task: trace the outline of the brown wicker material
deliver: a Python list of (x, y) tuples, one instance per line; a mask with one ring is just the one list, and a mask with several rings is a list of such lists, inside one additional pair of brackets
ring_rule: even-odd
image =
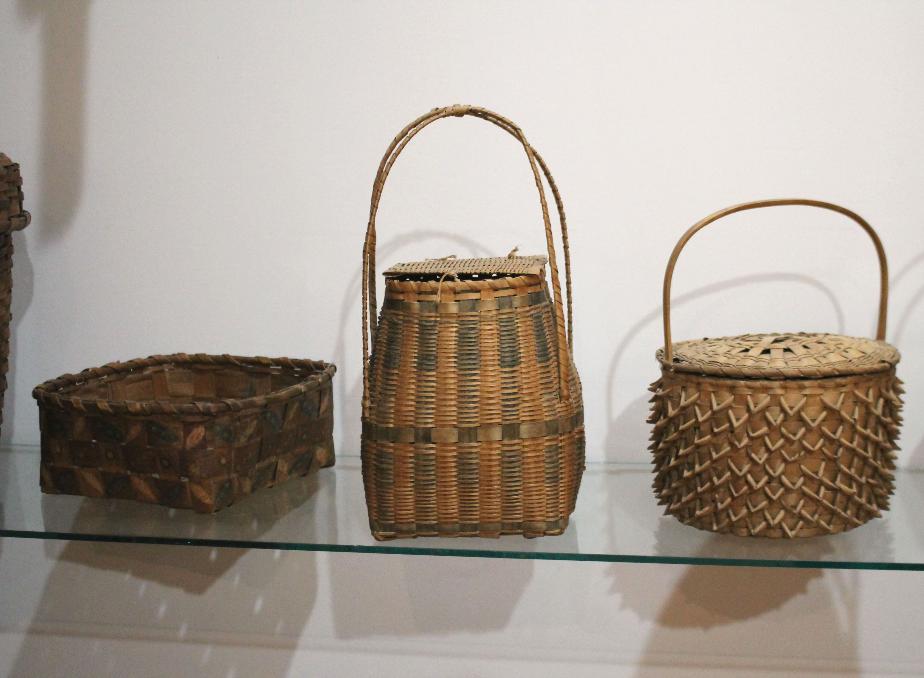
[[(660, 503), (681, 522), (704, 530), (760, 537), (802, 537), (846, 531), (881, 515), (893, 490), (895, 443), (899, 433), (902, 388), (895, 371), (900, 353), (884, 341), (888, 292), (887, 264), (882, 244), (872, 227), (855, 213), (833, 204), (813, 200), (787, 199), (747, 203), (722, 210), (697, 223), (680, 239), (669, 260), (664, 281), (664, 348), (657, 352), (663, 377), (652, 386), (652, 445), (655, 473), (654, 489)], [(759, 334), (671, 343), (670, 294), (674, 267), (683, 247), (696, 232), (724, 216), (745, 210), (778, 205), (807, 205), (835, 211), (854, 219), (872, 238), (882, 271), (877, 340), (822, 334)]]
[(33, 391), (39, 405), (42, 436), (41, 485), (43, 492), (130, 499), (205, 512), (214, 512), (259, 489), (334, 464), (332, 382), (335, 367), (319, 361), (177, 354), (110, 364), (46, 382)]
[[(394, 140), (383, 158), (375, 180), (363, 261), (363, 322), (364, 378), (362, 455), (365, 490), (371, 530), (376, 539), (424, 536), (492, 536), (515, 533), (530, 537), (563, 533), (573, 510), (584, 466), (584, 426), (580, 383), (572, 358), (570, 261), (563, 204), (548, 168), (515, 125), (495, 113), (466, 105), (432, 110), (406, 127)], [(518, 257), (461, 260), (450, 258), (398, 265), (386, 272), (385, 300), (377, 326), (375, 283), (375, 217), (386, 178), (399, 153), (420, 130), (442, 117), (471, 115), (493, 123), (514, 136), (525, 149), (539, 193), (546, 235), (554, 304), (545, 281), (545, 257)], [(540, 172), (546, 177), (558, 207), (563, 240), (568, 308), (567, 334), (551, 224)], [(367, 352), (372, 335), (372, 356)]]
[(30, 223), (31, 215), (23, 209), (22, 181), (18, 164), (14, 163), (4, 154), (0, 152), (0, 423), (2, 423), (3, 398), (7, 387), (6, 377), (9, 366), (9, 354), (12, 288), (13, 232), (24, 228)]
[(399, 278), (405, 275), (412, 275), (418, 280), (424, 275), (442, 276), (448, 274), (458, 277), (463, 276), (471, 278), (487, 278), (492, 276), (530, 275), (542, 275), (547, 261), (547, 257), (537, 256), (524, 257), (516, 256), (470, 259), (458, 259), (454, 257), (427, 260), (420, 262), (402, 263), (394, 265), (383, 273), (387, 277)]

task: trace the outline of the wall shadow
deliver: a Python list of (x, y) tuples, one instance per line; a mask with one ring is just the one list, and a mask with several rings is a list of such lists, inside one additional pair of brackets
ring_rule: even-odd
[[(438, 636), (461, 632), (480, 633), (507, 628), (514, 612), (533, 578), (535, 563), (533, 559), (491, 559), (445, 556), (431, 557), (378, 555), (374, 565), (353, 569), (333, 568), (330, 573), (332, 615), (336, 637), (346, 639), (375, 637)], [(505, 535), (496, 539), (459, 537), (454, 539), (428, 537), (395, 540), (389, 544), (421, 548), (442, 547), (498, 551), (508, 549), (512, 551), (574, 553), (578, 551), (580, 521), (575, 517), (562, 535), (528, 539), (518, 535)]]
[[(635, 674), (636, 678), (652, 678), (663, 675), (664, 665), (671, 660), (676, 665), (678, 631), (694, 629), (699, 631), (696, 647), (683, 653), (701, 657), (712, 667), (736, 668), (745, 676), (751, 671), (786, 670), (807, 644), (806, 636), (811, 635), (811, 645), (824, 648), (824, 669), (842, 675), (862, 675), (858, 654), (858, 574), (852, 571), (836, 571), (734, 568), (704, 566), (689, 568), (673, 589), (662, 608), (654, 612), (655, 630), (649, 635)], [(816, 602), (810, 610), (793, 607), (790, 602), (803, 595), (813, 595)], [(736, 625), (767, 616), (764, 625), (755, 632), (748, 633)], [(750, 657), (750, 666), (741, 666), (737, 656)], [(807, 628), (809, 618), (817, 622)]]
[[(437, 562), (427, 557), (395, 557), (380, 555), (374, 564), (350, 571), (332, 570), (331, 577), (333, 618), (337, 637), (345, 639), (374, 637), (437, 636), (460, 632), (482, 633), (506, 628), (519, 601), (533, 576), (534, 564), (532, 560), (521, 560), (439, 557)], [(427, 542), (424, 538), (417, 540), (423, 548)]]
[(70, 0), (66, 2), (51, 0), (19, 0), (19, 11), (24, 21), (38, 21), (41, 25), (42, 59), (42, 95), (40, 168), (42, 199), (37, 202), (33, 216), (41, 225), (37, 237), (46, 241), (57, 239), (65, 233), (72, 223), (80, 203), (84, 178), (85, 156), (86, 79), (89, 38), (89, 19), (92, 0)]
[[(901, 350), (904, 336), (908, 330), (916, 312), (924, 299), (924, 284), (914, 289), (905, 305), (898, 313), (891, 336), (886, 338)], [(924, 263), (924, 250), (908, 261), (893, 277), (890, 283), (893, 299), (895, 289), (903, 289), (910, 284), (909, 275)], [(908, 447), (910, 454), (908, 461), (908, 467), (918, 469), (924, 469), (924, 436), (916, 442), (910, 442)], [(916, 388), (915, 383), (906, 384), (906, 388)], [(915, 350), (912, 345), (909, 350)]]
[[(317, 555), (298, 552), (261, 552), (250, 555), (246, 550), (71, 542), (65, 546), (46, 581), (37, 610), (20, 647), (10, 677), (15, 678), (62, 675), (61, 657), (49, 651), (47, 633), (62, 632), (90, 636), (82, 642), (69, 644), (71, 655), (66, 659), (72, 674), (119, 678), (142, 669), (128, 652), (118, 650), (110, 657), (93, 638), (135, 641), (188, 643), (201, 652), (198, 664), (188, 667), (198, 676), (220, 678), (250, 673), (239, 665), (241, 653), (223, 651), (225, 643), (238, 644), (243, 637), (251, 647), (271, 646), (275, 651), (262, 653), (259, 675), (270, 678), (288, 676), (292, 659), (317, 598)], [(57, 544), (48, 544), (51, 558)]]
[[(117, 640), (188, 643), (202, 652), (202, 662), (194, 667), (196, 675), (222, 677), (248, 674), (241, 653), (222, 651), (227, 642), (274, 648), (260, 668), (260, 676), (286, 676), (317, 599), (318, 579), (317, 555), (313, 553), (177, 546), (47, 541), (42, 544), (47, 558), (53, 561), (15, 661), (13, 676), (61, 675), (60, 658), (48, 657), (48, 632)], [(126, 534), (167, 534), (192, 538), (273, 539), (274, 528), (289, 520), (283, 530), (290, 538), (305, 515), (298, 509), (317, 495), (323, 470), (258, 492), (216, 514), (204, 515), (129, 501), (53, 496), (42, 496), (42, 515), (46, 530), (105, 534), (122, 524)], [(80, 675), (109, 676), (131, 675), (130, 654), (117, 650), (111, 658), (93, 648), (99, 643), (83, 642), (71, 645), (80, 655), (69, 664), (80, 668)], [(323, 479), (326, 518), (321, 538), (336, 541), (336, 510), (335, 475), (329, 472)]]
[[(277, 532), (277, 526), (299, 518), (299, 510), (307, 504), (317, 505), (320, 483), (324, 481), (325, 522), (323, 526), (324, 535), (309, 534), (305, 525), (305, 539), (321, 539), (336, 543), (336, 505), (335, 478), (329, 470), (320, 469), (307, 476), (291, 478), (271, 488), (262, 489), (215, 514), (196, 514), (191, 511), (119, 499), (87, 498), (56, 495), (41, 495), (43, 527), (47, 532), (135, 536), (161, 536), (184, 539), (226, 539), (240, 541), (291, 541), (296, 527), (290, 524)], [(190, 582), (205, 588), (183, 589), (190, 593), (203, 594), (248, 551), (237, 549), (208, 549), (196, 546), (195, 551), (211, 551), (207, 560), (202, 561), (201, 574), (210, 576), (195, 579), (177, 578), (171, 569), (143, 568), (130, 571), (133, 577), (167, 586), (182, 588)], [(69, 562), (70, 544), (57, 557), (59, 561)], [(103, 568), (105, 563), (100, 561), (96, 567)]]
[[(859, 645), (859, 574), (853, 570), (838, 570), (704, 566), (684, 567), (679, 577), (668, 571), (675, 568), (634, 568), (616, 564), (608, 570), (612, 579), (611, 592), (618, 594), (624, 606), (654, 626), (640, 655), (635, 676), (647, 678), (661, 675), (666, 665), (677, 666), (678, 655), (701, 659), (710, 666), (739, 669), (745, 676), (748, 670), (785, 670), (791, 657), (800, 655), (808, 644), (824, 649), (824, 669), (843, 675), (860, 675)], [(666, 516), (661, 518), (656, 533), (655, 552), (664, 555), (748, 557), (782, 558), (819, 559), (836, 552), (836, 541), (849, 535), (839, 535), (790, 541), (753, 539), (706, 534)], [(862, 552), (877, 551), (891, 553), (891, 533), (875, 523), (863, 528)], [(695, 641), (678, 648), (678, 639), (693, 637), (677, 633), (692, 630), (699, 631)], [(736, 663), (738, 654), (756, 663), (759, 657), (767, 657), (766, 663), (744, 667)], [(651, 597), (652, 588), (670, 591), (666, 598)], [(700, 545), (684, 549), (683, 542)], [(763, 636), (772, 628), (772, 636)], [(798, 600), (809, 595), (811, 600)]]
[[(895, 322), (895, 328), (892, 332), (892, 343), (900, 346), (904, 333), (908, 330), (908, 325), (915, 311), (924, 298), (924, 284), (911, 293), (909, 300), (899, 313)], [(905, 282), (908, 278), (911, 272), (924, 263), (924, 250), (913, 257), (892, 277), (890, 283), (891, 297), (896, 289), (903, 289), (908, 286)]]
[[(84, 174), (85, 142), (86, 80), (89, 19), (91, 0), (73, 0), (66, 2), (51, 0), (19, 0), (18, 9), (22, 22), (40, 22), (42, 50), (42, 104), (40, 134), (39, 168), (41, 199), (30, 199), (34, 188), (24, 186), (26, 207), (34, 218), (29, 230), (38, 240), (51, 241), (63, 235), (72, 223), (80, 203)], [(10, 364), (0, 440), (6, 444), (14, 438), (16, 397), (15, 361), (17, 329), (32, 299), (34, 274), (24, 236), (20, 233), (14, 235), (13, 287)], [(18, 160), (14, 149), (10, 149), (14, 160)]]

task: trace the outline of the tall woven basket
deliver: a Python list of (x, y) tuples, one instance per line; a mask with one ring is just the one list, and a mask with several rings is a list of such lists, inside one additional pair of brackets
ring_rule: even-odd
[(25, 228), (30, 222), (31, 218), (29, 213), (23, 209), (22, 181), (18, 165), (0, 151), (0, 423), (2, 423), (3, 398), (7, 387), (6, 377), (9, 365), (9, 355), (12, 285), (12, 271), (13, 249), (12, 233)]
[[(663, 375), (653, 386), (651, 417), (656, 496), (667, 512), (682, 522), (701, 529), (744, 536), (786, 538), (840, 533), (868, 522), (887, 508), (893, 488), (894, 450), (899, 431), (902, 387), (895, 370), (900, 353), (884, 341), (888, 298), (887, 260), (878, 235), (862, 217), (838, 205), (814, 200), (784, 199), (745, 203), (716, 212), (694, 225), (681, 237), (668, 261), (663, 288), (664, 347), (657, 352)], [(835, 211), (856, 221), (872, 239), (879, 259), (881, 292), (876, 340), (827, 334), (755, 334), (672, 343), (670, 317), (671, 284), (674, 268), (683, 247), (695, 233), (718, 219), (747, 209), (800, 204)]]
[[(572, 360), (570, 260), (563, 203), (547, 166), (516, 125), (496, 113), (467, 105), (433, 110), (405, 127), (389, 146), (375, 179), (363, 256), (363, 347), (362, 456), (365, 491), (371, 530), (376, 539), (424, 536), (554, 535), (563, 532), (574, 507), (584, 464), (584, 436), (581, 386)], [(496, 125), (517, 139), (524, 149), (539, 192), (549, 257), (516, 257), (460, 260), (451, 258), (398, 265), (386, 271), (385, 298), (378, 324), (375, 282), (376, 215), (386, 178), (399, 154), (416, 134), (433, 122), (451, 116), (473, 116)], [(550, 217), (540, 171), (546, 177), (558, 208), (564, 254), (568, 308), (567, 333)], [(551, 272), (552, 300), (545, 279), (545, 264)]]

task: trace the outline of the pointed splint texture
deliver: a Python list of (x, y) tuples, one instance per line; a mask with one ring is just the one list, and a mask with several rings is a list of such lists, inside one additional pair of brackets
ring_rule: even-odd
[(654, 491), (659, 502), (681, 522), (705, 530), (747, 536), (786, 538), (838, 533), (866, 523), (886, 510), (894, 486), (895, 448), (899, 429), (902, 387), (893, 370), (816, 379), (736, 379), (677, 372), (664, 368), (661, 379), (652, 385), (652, 450), (655, 474)]

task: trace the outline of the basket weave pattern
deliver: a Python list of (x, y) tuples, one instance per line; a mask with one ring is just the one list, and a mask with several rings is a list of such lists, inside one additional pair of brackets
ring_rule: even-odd
[(747, 536), (788, 537), (837, 533), (865, 523), (887, 509), (893, 487), (894, 451), (899, 429), (902, 390), (893, 370), (871, 375), (814, 380), (751, 381), (676, 374), (666, 369), (661, 379), (652, 386), (652, 433), (655, 474), (654, 489), (660, 503), (681, 522), (706, 530)]
[(10, 331), (11, 313), (13, 247), (12, 232), (25, 228), (30, 223), (31, 215), (23, 209), (22, 181), (18, 164), (12, 162), (9, 157), (0, 152), (0, 423), (2, 423), (3, 398), (7, 387), (6, 377), (9, 366)]
[[(555, 359), (554, 330), (548, 294), (540, 276), (526, 276), (528, 285), (495, 288), (509, 278), (472, 285), (444, 283), (438, 313), (426, 307), (438, 305), (432, 301), (409, 301), (408, 282), (386, 285), (386, 298), (374, 344), (370, 388), (376, 394), (363, 425), (363, 455), (367, 497), (377, 534), (388, 536), (495, 536), (505, 533), (560, 534), (573, 510), (584, 461), (582, 409), (562, 407), (558, 397), (558, 367)], [(572, 400), (580, 403), (580, 383), (572, 367)], [(429, 283), (418, 283), (426, 299)]]
[[(574, 508), (584, 464), (584, 429), (580, 382), (571, 357), (570, 266), (563, 206), (550, 172), (516, 126), (496, 114), (473, 107), (459, 106), (433, 110), (401, 131), (385, 155), (376, 178), (364, 252), (363, 321), (364, 338), (363, 475), (371, 531), (377, 539), (424, 536), (491, 536), (514, 533), (530, 537), (562, 533)], [(385, 300), (377, 324), (375, 286), (375, 216), (386, 177), (399, 152), (419, 130), (440, 118), (473, 114), (502, 128), (520, 141), (533, 169), (545, 223), (549, 257), (517, 257), (468, 260), (444, 259), (398, 265), (386, 272)], [(554, 194), (562, 228), (568, 303), (568, 335), (540, 167)], [(545, 282), (545, 263), (550, 267), (551, 294)], [(371, 336), (371, 356), (365, 353)]]
[(41, 487), (44, 492), (130, 499), (205, 512), (216, 511), (261, 488), (334, 464), (331, 380), (335, 367), (316, 361), (177, 354), (108, 365), (46, 382), (33, 392), (39, 403), (42, 435)]
[[(689, 525), (706, 530), (752, 537), (789, 538), (839, 533), (864, 524), (887, 510), (894, 487), (895, 450), (900, 428), (903, 389), (894, 369), (900, 358), (898, 351), (884, 341), (888, 292), (888, 272), (884, 250), (876, 232), (861, 217), (837, 205), (812, 200), (786, 199), (746, 203), (722, 210), (698, 222), (681, 237), (668, 262), (663, 290), (664, 348), (657, 353), (662, 375), (652, 386), (651, 413), (655, 495), (666, 513)], [(880, 262), (880, 305), (876, 340), (828, 334), (757, 334), (671, 343), (670, 292), (674, 267), (685, 244), (696, 232), (722, 217), (744, 210), (783, 205), (814, 206), (844, 214), (861, 226), (872, 239)]]

